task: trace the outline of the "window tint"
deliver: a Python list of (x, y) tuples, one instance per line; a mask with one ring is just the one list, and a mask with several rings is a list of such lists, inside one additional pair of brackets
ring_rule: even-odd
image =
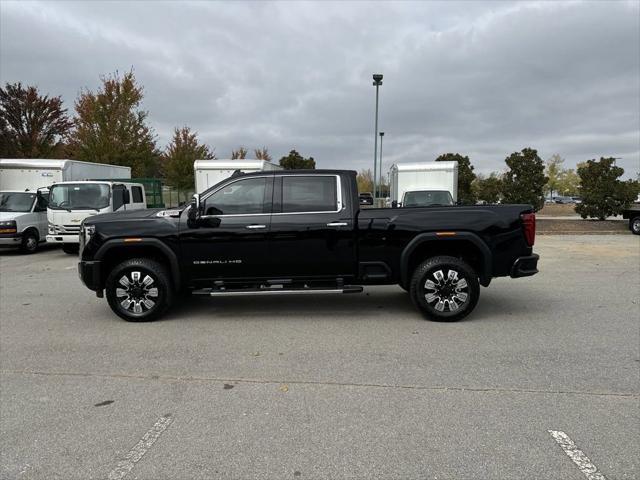
[(251, 178), (237, 181), (223, 188), (207, 198), (204, 203), (204, 215), (256, 214), (259, 213), (265, 213), (265, 204), (264, 200), (266, 185), (266, 178)]
[(132, 190), (133, 203), (142, 203), (143, 199), (142, 188), (138, 186), (134, 186), (133, 185)]
[(336, 177), (330, 176), (283, 176), (283, 202), (282, 209), (283, 213), (304, 212), (337, 211), (337, 203)]

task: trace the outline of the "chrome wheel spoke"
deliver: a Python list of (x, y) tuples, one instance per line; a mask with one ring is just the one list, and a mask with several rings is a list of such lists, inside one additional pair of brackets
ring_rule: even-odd
[(154, 279), (148, 275), (146, 275), (142, 282), (143, 286), (147, 287), (153, 284), (154, 283)]
[(116, 291), (116, 297), (128, 297), (128, 293), (125, 289), (119, 288), (117, 288)]
[(158, 297), (158, 288), (154, 287), (150, 288), (146, 291), (147, 296), (155, 297)]
[(152, 309), (155, 305), (155, 302), (152, 300), (148, 299), (144, 299), (142, 302), (148, 310)]
[(128, 278), (125, 276), (124, 276), (120, 278), (119, 283), (125, 287), (129, 287), (130, 286), (130, 282)]
[(462, 278), (456, 284), (456, 290), (462, 289), (467, 287), (468, 285), (466, 279)]
[(427, 280), (424, 285), (425, 289), (434, 290), (436, 290), (436, 284), (431, 280)]
[(468, 294), (463, 292), (457, 292), (455, 296), (454, 295), (454, 299), (458, 299), (461, 303), (467, 302), (466, 301), (468, 297)]
[(444, 311), (445, 307), (445, 305), (443, 301), (441, 300), (440, 299), (436, 305), (435, 304), (435, 309), (441, 312)]
[(435, 294), (431, 293), (429, 293), (425, 295), (425, 298), (428, 303), (432, 303), (433, 302), (438, 298)]
[(142, 306), (140, 301), (135, 301), (137, 302), (133, 302), (133, 312), (137, 314), (139, 314), (143, 312)]
[(120, 303), (122, 307), (126, 310), (128, 310), (132, 302), (131, 301), (129, 298), (127, 298)]
[(443, 270), (439, 270), (435, 272), (434, 271), (433, 275), (435, 279), (439, 282), (442, 282), (444, 279), (444, 275), (442, 271)]
[(457, 281), (458, 277), (458, 272), (457, 272), (454, 270), (449, 270), (448, 273), (447, 279), (453, 281)]
[(134, 282), (138, 282), (140, 281), (141, 273), (138, 271), (135, 271), (131, 272), (131, 277)]
[(452, 311), (458, 310), (459, 306), (454, 297), (447, 302), (449, 307), (449, 310)]

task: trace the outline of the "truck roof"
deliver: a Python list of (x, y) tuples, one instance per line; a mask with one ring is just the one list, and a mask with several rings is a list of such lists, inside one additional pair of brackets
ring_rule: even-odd
[(391, 166), (391, 170), (402, 171), (424, 171), (447, 170), (451, 170), (457, 168), (457, 161), (445, 161), (437, 162), (433, 162), (419, 162), (401, 163), (395, 164)]
[(107, 180), (71, 180), (69, 181), (55, 182), (51, 185), (57, 185), (80, 184), (108, 184), (110, 185), (115, 184), (119, 184), (136, 185), (143, 186), (142, 184), (134, 181)]
[(27, 168), (50, 169), (63, 169), (70, 163), (75, 163), (92, 165), (107, 166), (119, 168), (130, 168), (125, 166), (82, 161), (69, 159), (0, 159), (0, 168)]
[(247, 159), (223, 159), (203, 160), (194, 160), (194, 169), (228, 169), (232, 170), (239, 169), (262, 169), (265, 163), (273, 166), (279, 169), (283, 167), (265, 160)]
[(301, 169), (297, 170), (285, 170), (267, 171), (251, 172), (241, 174), (244, 176), (259, 176), (267, 174), (268, 175), (298, 175), (303, 174), (307, 175), (322, 174), (340, 175), (341, 174), (353, 175), (357, 175), (357, 171), (352, 170), (324, 169)]

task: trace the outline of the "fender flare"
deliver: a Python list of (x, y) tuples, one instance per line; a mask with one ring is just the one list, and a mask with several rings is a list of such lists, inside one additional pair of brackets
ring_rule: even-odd
[(125, 243), (123, 239), (114, 239), (108, 240), (102, 245), (98, 249), (94, 257), (94, 260), (101, 261), (109, 251), (115, 248), (120, 248), (130, 246), (134, 247), (143, 246), (150, 246), (158, 249), (165, 255), (169, 262), (170, 274), (175, 287), (179, 289), (181, 285), (181, 274), (178, 259), (175, 253), (164, 243), (158, 239), (150, 238), (142, 238), (141, 240), (130, 243)]
[(400, 279), (403, 285), (408, 285), (411, 273), (409, 270), (409, 262), (411, 255), (418, 247), (426, 242), (433, 242), (460, 241), (458, 240), (468, 241), (478, 248), (482, 256), (482, 271), (478, 272), (481, 285), (488, 286), (492, 277), (492, 255), (491, 251), (484, 241), (476, 234), (469, 232), (457, 232), (456, 230), (455, 235), (447, 236), (438, 236), (436, 232), (432, 232), (422, 233), (413, 238), (402, 251), (400, 259)]

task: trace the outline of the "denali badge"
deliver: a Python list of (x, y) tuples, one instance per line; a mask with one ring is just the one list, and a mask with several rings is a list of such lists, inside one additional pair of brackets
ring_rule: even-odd
[(194, 260), (193, 263), (195, 265), (199, 265), (220, 264), (241, 264), (243, 260), (239, 259), (230, 259), (228, 260)]

